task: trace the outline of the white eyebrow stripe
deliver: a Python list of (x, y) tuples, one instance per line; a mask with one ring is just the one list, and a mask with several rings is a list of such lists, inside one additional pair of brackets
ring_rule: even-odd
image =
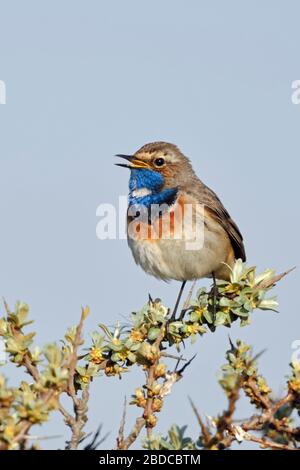
[(146, 188), (140, 188), (132, 191), (132, 196), (137, 198), (146, 196), (152, 194), (152, 191), (150, 189)]

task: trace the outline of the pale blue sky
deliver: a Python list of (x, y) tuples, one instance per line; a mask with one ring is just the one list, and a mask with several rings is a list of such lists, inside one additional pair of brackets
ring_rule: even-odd
[[(6, 81), (7, 105), (0, 105), (0, 203), (1, 219), (0, 252), (0, 293), (11, 305), (19, 298), (30, 304), (40, 344), (58, 339), (79, 318), (81, 304), (89, 304), (92, 312), (85, 331), (93, 330), (99, 322), (112, 324), (143, 305), (149, 292), (172, 306), (179, 287), (177, 282), (166, 284), (147, 276), (134, 263), (125, 241), (99, 241), (96, 237), (96, 208), (101, 203), (116, 203), (119, 196), (127, 193), (127, 173), (113, 166), (113, 154), (130, 153), (148, 141), (161, 140), (175, 142), (191, 159), (198, 176), (217, 192), (243, 232), (249, 264), (257, 264), (260, 270), (273, 267), (280, 271), (299, 263), (299, 145), (300, 106), (291, 103), (291, 82), (300, 78), (299, 46), (300, 40), (299, 18), (300, 8), (298, 1), (177, 1), (62, 1), (0, 1), (0, 80)], [(298, 290), (300, 273), (296, 270), (276, 288), (280, 304), (280, 313), (256, 312), (251, 327), (240, 329), (236, 324), (230, 332), (232, 339), (240, 338), (254, 345), (256, 351), (267, 348), (260, 365), (276, 392), (283, 390), (294, 339), (300, 339)], [(228, 329), (220, 329), (214, 334), (208, 334), (185, 354), (198, 353), (184, 380), (178, 383), (161, 414), (159, 429), (164, 433), (173, 422), (189, 425), (190, 433), (196, 435), (197, 425), (187, 400), (189, 394), (202, 412), (212, 415), (222, 411), (225, 401), (215, 378), (228, 345)], [(102, 378), (93, 385), (89, 429), (93, 431), (101, 421), (105, 431), (112, 431), (105, 446), (113, 446), (125, 393), (128, 397), (143, 380), (143, 372), (132, 372), (122, 380)], [(56, 416), (40, 435), (65, 433), (61, 418)], [(42, 443), (44, 447), (62, 446), (62, 438)], [(131, 408), (127, 425), (132, 424), (137, 409)], [(250, 410), (243, 403), (239, 414), (244, 417)]]

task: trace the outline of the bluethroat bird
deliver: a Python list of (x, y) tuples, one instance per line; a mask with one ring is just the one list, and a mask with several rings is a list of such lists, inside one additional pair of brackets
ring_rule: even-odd
[(127, 224), (128, 243), (136, 262), (146, 272), (162, 280), (177, 280), (182, 282), (172, 318), (174, 318), (186, 281), (208, 277), (213, 279), (216, 289), (216, 279), (229, 280), (230, 270), (236, 259), (246, 260), (243, 238), (237, 226), (216, 194), (197, 177), (188, 158), (173, 144), (162, 142), (153, 142), (145, 145), (132, 155), (117, 154), (127, 162), (116, 164), (130, 169), (129, 194)]

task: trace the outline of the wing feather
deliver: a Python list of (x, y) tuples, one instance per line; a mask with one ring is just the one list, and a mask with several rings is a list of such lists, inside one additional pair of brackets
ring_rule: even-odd
[(240, 258), (244, 261), (246, 261), (246, 255), (243, 241), (243, 237), (237, 225), (233, 220), (228, 212), (225, 208), (220, 200), (216, 194), (209, 188), (202, 183), (204, 185), (201, 189), (201, 201), (205, 206), (210, 215), (216, 219), (224, 229), (228, 235), (232, 245), (236, 259)]

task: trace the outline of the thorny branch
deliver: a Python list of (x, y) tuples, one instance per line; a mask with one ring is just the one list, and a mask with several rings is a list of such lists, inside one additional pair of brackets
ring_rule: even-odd
[[(126, 399), (115, 448), (127, 450), (146, 428), (147, 437), (144, 445), (149, 448), (167, 448), (175, 450), (182, 448), (227, 449), (235, 442), (252, 441), (264, 448), (294, 450), (299, 449), (300, 427), (293, 423), (293, 417), (300, 411), (300, 363), (291, 363), (292, 375), (288, 381), (288, 392), (281, 400), (274, 400), (265, 379), (259, 375), (256, 365), (256, 357), (250, 357), (248, 346), (238, 341), (227, 353), (228, 364), (224, 367), (220, 383), (228, 398), (228, 405), (225, 411), (215, 418), (209, 418), (207, 422), (202, 419), (194, 403), (190, 400), (200, 428), (200, 437), (198, 443), (183, 437), (184, 430), (174, 426), (169, 430), (169, 440), (156, 437), (153, 432), (166, 397), (172, 392), (174, 384), (181, 379), (185, 370), (194, 358), (188, 360), (182, 357), (180, 349), (187, 339), (194, 341), (197, 337), (222, 325), (230, 327), (233, 322), (240, 320), (241, 325), (247, 325), (254, 309), (275, 310), (278, 305), (274, 298), (266, 298), (267, 292), (290, 271), (277, 275), (269, 269), (257, 277), (254, 268), (247, 268), (239, 259), (233, 268), (230, 281), (218, 282), (218, 294), (214, 306), (210, 293), (203, 289), (197, 290), (196, 299), (191, 300), (193, 284), (177, 320), (169, 319), (168, 310), (159, 300), (150, 300), (141, 311), (133, 313), (129, 331), (118, 324), (114, 329), (99, 325), (102, 332), (96, 331), (91, 334), (92, 342), (86, 353), (78, 352), (83, 344), (82, 334), (84, 321), (89, 312), (89, 308), (84, 308), (78, 325), (67, 331), (61, 346), (54, 344), (46, 346), (42, 351), (32, 345), (35, 332), (25, 334), (22, 329), (31, 323), (27, 318), (29, 309), (26, 304), (18, 302), (13, 313), (5, 302), (6, 317), (0, 318), (0, 337), (4, 339), (9, 360), (18, 367), (22, 367), (34, 379), (31, 384), (23, 380), (18, 388), (8, 387), (6, 379), (0, 374), (0, 449), (36, 449), (39, 443), (29, 444), (31, 427), (46, 421), (52, 411), (58, 409), (71, 430), (71, 438), (66, 443), (66, 449), (77, 449), (85, 437), (84, 427), (86, 423), (91, 382), (99, 375), (120, 377), (135, 364), (145, 372), (146, 378), (144, 385), (136, 389), (130, 402), (143, 410), (126, 436)], [(242, 392), (256, 408), (256, 413), (248, 419), (239, 422), (235, 419), (236, 409)], [(65, 395), (70, 398), (73, 406), (73, 413), (63, 405), (61, 398)], [(175, 368), (166, 365), (162, 360), (173, 360), (177, 362)], [(98, 444), (96, 434), (90, 448)], [(178, 350), (176, 355), (171, 349), (173, 345)], [(181, 361), (185, 361), (182, 367), (178, 368)]]
[(70, 427), (72, 434), (70, 441), (67, 441), (66, 448), (68, 450), (76, 450), (85, 435), (83, 429), (88, 418), (87, 418), (89, 395), (89, 383), (84, 386), (81, 393), (81, 398), (79, 398), (76, 392), (74, 376), (75, 376), (76, 367), (78, 360), (78, 349), (83, 342), (82, 337), (83, 324), (85, 319), (89, 313), (89, 308), (82, 308), (82, 311), (80, 321), (77, 327), (73, 346), (73, 350), (66, 366), (69, 370), (66, 392), (72, 399), (73, 403), (74, 416), (70, 415), (60, 404), (59, 408), (64, 417), (65, 423)]
[[(192, 408), (195, 414), (200, 427), (202, 444), (205, 449), (214, 450), (222, 450), (230, 447), (235, 440), (239, 443), (246, 441), (251, 441), (259, 444), (261, 448), (288, 450), (299, 450), (298, 442), (300, 441), (300, 427), (292, 427), (292, 422), (289, 417), (294, 406), (298, 404), (299, 398), (298, 392), (290, 391), (290, 385), (293, 379), (289, 381), (289, 389), (286, 394), (282, 399), (275, 401), (270, 397), (270, 390), (262, 377), (258, 375), (255, 369), (250, 374), (250, 370), (254, 365), (254, 361), (241, 354), (241, 351), (248, 351), (241, 342), (233, 353), (240, 362), (241, 370), (234, 385), (228, 392), (228, 405), (221, 415), (214, 419), (207, 425), (205, 425), (194, 403), (191, 401)], [(260, 412), (236, 426), (234, 416), (236, 411), (236, 407), (242, 389), (248, 397)], [(221, 386), (225, 387), (226, 376), (220, 380)], [(241, 361), (245, 361), (242, 367)], [(262, 436), (256, 434), (260, 432)], [(231, 357), (232, 363), (235, 362)]]
[[(117, 450), (127, 450), (135, 441), (144, 427), (147, 429), (147, 438), (151, 439), (153, 428), (156, 424), (157, 419), (155, 414), (159, 412), (163, 404), (163, 399), (170, 394), (173, 386), (176, 382), (182, 378), (183, 371), (189, 366), (193, 358), (184, 365), (178, 372), (176, 368), (173, 372), (167, 372), (164, 364), (160, 362), (161, 357), (167, 357), (161, 350), (163, 341), (165, 334), (166, 322), (161, 327), (158, 335), (152, 346), (152, 353), (148, 356), (149, 364), (145, 364), (146, 380), (144, 387), (146, 391), (146, 395), (138, 388), (132, 402), (136, 404), (144, 409), (143, 416), (137, 419), (133, 428), (127, 437), (124, 439), (124, 433), (126, 417), (126, 399), (124, 403), (124, 407), (117, 440)], [(177, 366), (181, 360), (186, 360), (181, 357), (171, 355), (170, 358), (177, 360)], [(164, 379), (162, 384), (158, 384), (156, 380), (160, 378)]]

